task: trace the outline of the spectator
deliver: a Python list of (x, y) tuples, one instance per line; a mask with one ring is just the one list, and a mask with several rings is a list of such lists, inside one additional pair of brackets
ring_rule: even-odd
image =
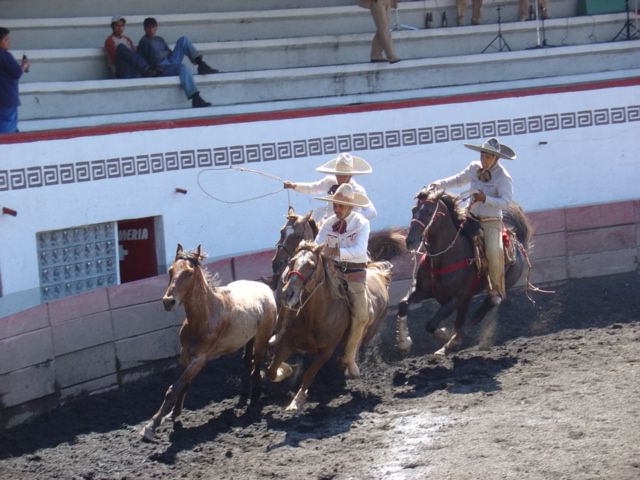
[[(388, 13), (390, 8), (397, 8), (398, 0), (357, 0), (360, 7), (370, 9), (377, 30), (372, 41), (370, 59), (371, 62), (384, 62), (395, 63), (401, 60), (396, 54), (394, 48), (389, 27)], [(385, 55), (383, 57), (383, 50)]]
[(130, 78), (159, 76), (160, 70), (151, 68), (144, 58), (137, 54), (133, 41), (128, 36), (124, 35), (126, 20), (122, 15), (114, 15), (111, 20), (111, 24), (112, 34), (105, 41), (104, 46), (109, 67), (113, 75), (117, 78)]
[[(465, 15), (467, 7), (467, 0), (456, 0), (457, 12), (457, 25), (461, 26), (465, 25)], [(471, 21), (472, 25), (476, 25), (480, 24), (481, 14), (482, 0), (472, 0), (472, 14)]]
[[(537, 3), (539, 11), (539, 15), (534, 15), (530, 19), (529, 8), (529, 0), (519, 0), (519, 20), (524, 21), (532, 19), (535, 19), (539, 16), (544, 19), (550, 18), (547, 8), (547, 0), (538, 0)], [(533, 5), (537, 4), (534, 0)], [(536, 6), (533, 6), (534, 11)]]
[(138, 52), (152, 68), (159, 68), (162, 76), (172, 76), (179, 75), (181, 85), (188, 99), (191, 99), (193, 108), (212, 106), (201, 97), (193, 79), (191, 70), (181, 62), (186, 54), (192, 63), (198, 65), (198, 74), (211, 74), (219, 72), (204, 62), (202, 56), (188, 38), (184, 36), (179, 38), (173, 52), (163, 38), (157, 35), (158, 24), (155, 18), (147, 17), (143, 23), (145, 34), (139, 41)]
[(30, 66), (29, 60), (24, 55), (19, 65), (9, 51), (11, 46), (10, 30), (0, 26), (0, 133), (13, 133), (18, 131), (17, 125), (18, 121), (17, 108), (20, 103), (18, 82), (24, 72), (27, 72)]

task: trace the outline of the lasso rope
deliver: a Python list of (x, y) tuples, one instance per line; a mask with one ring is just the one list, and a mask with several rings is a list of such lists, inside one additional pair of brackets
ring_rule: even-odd
[[(210, 198), (221, 203), (228, 204), (239, 204), (257, 200), (278, 194), (284, 189), (284, 180), (278, 176), (264, 172), (243, 167), (239, 167), (229, 166), (230, 167), (207, 168), (202, 170), (198, 173), (197, 180), (198, 186), (203, 193)], [(225, 200), (215, 196), (208, 192), (201, 182), (201, 175), (206, 172), (211, 171), (222, 171), (225, 170), (234, 170), (240, 172), (252, 173), (260, 175), (273, 180), (281, 182), (283, 186), (278, 190), (264, 194), (239, 200)], [(288, 205), (291, 205), (290, 198), (290, 193), (287, 189), (287, 197)]]

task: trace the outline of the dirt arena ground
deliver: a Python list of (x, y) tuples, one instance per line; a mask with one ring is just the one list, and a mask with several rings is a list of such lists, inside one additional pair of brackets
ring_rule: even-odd
[(158, 408), (165, 390), (180, 372), (174, 369), (116, 391), (83, 398), (29, 424), (0, 433), (0, 479), (28, 479), (318, 479), (508, 479), (635, 480), (640, 478), (640, 273), (571, 281), (555, 286), (555, 295), (536, 295), (537, 305), (530, 305), (522, 292), (514, 291), (493, 318), (486, 319), (474, 333), (470, 347), (444, 360), (430, 354), (440, 346), (424, 335), (424, 316), (434, 308), (429, 303), (410, 314), (410, 325), (415, 348), (403, 359), (393, 349), (393, 310), (377, 342), (368, 349), (361, 363), (362, 379), (344, 382), (333, 366), (325, 367), (311, 391), (305, 412), (294, 417), (283, 410), (293, 394), (285, 390), (270, 389), (254, 407), (240, 406), (237, 397), (241, 367), (237, 357), (212, 362), (197, 378), (188, 396), (181, 422), (161, 426), (155, 442), (142, 442), (136, 433)]

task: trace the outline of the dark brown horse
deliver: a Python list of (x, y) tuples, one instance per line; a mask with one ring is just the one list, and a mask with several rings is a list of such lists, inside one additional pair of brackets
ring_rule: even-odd
[[(274, 356), (268, 370), (269, 376), (274, 382), (284, 380), (291, 372), (291, 367), (284, 362), (295, 352), (313, 354), (312, 364), (303, 374), (301, 386), (287, 409), (297, 411), (301, 409), (307, 398), (308, 390), (320, 368), (330, 359), (337, 347), (345, 341), (350, 328), (350, 316), (345, 293), (334, 271), (335, 266), (320, 254), (322, 247), (303, 241), (289, 263), (282, 292), (282, 302), (295, 313), (289, 316), (283, 327), (279, 340), (276, 344)], [(375, 262), (368, 265), (366, 271), (366, 285), (370, 316), (363, 343), (370, 339), (379, 329), (388, 307), (391, 276), (391, 265), (387, 262)]]
[[(463, 339), (463, 327), (472, 297), (486, 288), (486, 274), (479, 274), (475, 264), (473, 242), (463, 232), (465, 218), (463, 213), (456, 208), (455, 197), (449, 194), (424, 188), (416, 196), (417, 202), (412, 211), (412, 220), (406, 239), (406, 247), (411, 250), (423, 249), (423, 256), (416, 272), (412, 288), (399, 304), (396, 331), (396, 341), (400, 350), (407, 353), (413, 343), (408, 335), (407, 314), (410, 305), (431, 298), (435, 299), (441, 306), (426, 325), (426, 330), (446, 342), (436, 354), (446, 354), (461, 347)], [(514, 205), (504, 212), (504, 223), (512, 227), (516, 234), (515, 263), (505, 266), (505, 285), (508, 289), (519, 280), (528, 264), (527, 252), (533, 230), (520, 206)], [(472, 322), (477, 325), (494, 306), (487, 296), (473, 315)], [(453, 332), (450, 336), (442, 329), (438, 329), (440, 323), (454, 312), (456, 312)]]
[(247, 375), (246, 384), (255, 395), (261, 387), (260, 369), (276, 319), (276, 306), (272, 290), (262, 282), (242, 280), (233, 282), (223, 287), (218, 285), (217, 279), (210, 276), (201, 263), (206, 256), (199, 245), (195, 251), (188, 252), (178, 243), (175, 259), (169, 270), (169, 283), (163, 298), (164, 307), (168, 312), (180, 304), (184, 305), (186, 316), (180, 331), (181, 346), (180, 363), (184, 371), (177, 381), (169, 387), (160, 408), (140, 433), (143, 438), (152, 439), (158, 425), (167, 418), (175, 419), (180, 415), (187, 390), (192, 381), (209, 360), (238, 351), (244, 346)]

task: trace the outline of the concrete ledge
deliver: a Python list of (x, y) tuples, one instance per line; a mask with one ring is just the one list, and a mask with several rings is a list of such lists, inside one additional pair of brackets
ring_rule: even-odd
[(118, 388), (119, 384), (117, 375), (112, 374), (109, 375), (71, 386), (71, 387), (60, 389), (60, 398), (63, 402), (78, 396), (91, 393), (92, 394), (98, 393)]
[(146, 365), (152, 362), (176, 357), (179, 352), (180, 346), (177, 327), (171, 327), (144, 335), (124, 339), (115, 343), (116, 355), (120, 369), (124, 371)]
[[(553, 72), (558, 75), (576, 75), (592, 72), (592, 65), (606, 65), (608, 69), (617, 70), (640, 68), (640, 40), (597, 45), (561, 47), (555, 49), (469, 55), (447, 58), (409, 60), (394, 64), (358, 64), (218, 74), (198, 77), (198, 85), (203, 97), (217, 105), (267, 102), (388, 92), (398, 92), (398, 84), (408, 91), (458, 85), (464, 85), (540, 77), (540, 72)], [(90, 81), (65, 83), (53, 82), (26, 84), (21, 88), (21, 101), (20, 118), (25, 120), (61, 117), (90, 116), (99, 108), (102, 114), (129, 113), (174, 108), (188, 108), (189, 104), (180, 88), (177, 76), (163, 78)], [(485, 68), (492, 63), (501, 68)]]
[(567, 233), (567, 251), (570, 256), (576, 256), (582, 254), (621, 250), (635, 247), (637, 243), (636, 240), (636, 225), (631, 224), (620, 226), (579, 231)]
[(579, 278), (603, 276), (632, 271), (638, 269), (638, 249), (634, 248), (622, 250), (600, 252), (574, 256), (567, 259), (569, 278)]
[(72, 320), (66, 322), (52, 327), (52, 332), (54, 349), (54, 353), (56, 357), (75, 351), (114, 341), (111, 319), (111, 313), (107, 311)]
[(27, 367), (33, 365), (44, 363), (54, 359), (54, 351), (52, 341), (50, 328), (45, 328), (39, 330), (0, 340), (0, 374), (2, 374)]
[(166, 274), (158, 276), (119, 285), (108, 287), (107, 291), (110, 307), (114, 309), (135, 304), (156, 301), (162, 298), (163, 293), (166, 289), (168, 280)]
[(166, 312), (159, 298), (158, 300), (149, 303), (134, 305), (127, 307), (116, 309), (111, 312), (112, 316), (114, 334), (114, 338), (118, 340), (135, 336), (158, 330), (162, 330), (172, 326), (180, 325), (185, 316), (184, 310), (181, 306), (174, 312)]
[[(211, 65), (225, 73), (245, 71), (269, 70), (358, 63), (367, 63), (371, 40), (371, 32), (366, 33), (277, 38), (271, 39), (197, 43), (197, 47)], [(413, 31), (398, 31), (393, 34), (396, 49), (403, 60), (477, 54), (495, 37), (495, 28), (492, 24), (454, 28), (425, 29)], [(26, 50), (32, 64), (31, 72), (21, 78), (22, 85), (38, 82), (95, 80), (111, 78), (102, 48)], [(624, 19), (622, 13), (592, 17), (575, 17), (545, 21), (546, 38), (548, 42), (555, 45), (581, 45), (605, 42), (614, 37)], [(509, 40), (510, 48), (515, 51), (535, 47), (537, 39), (535, 22), (517, 22), (504, 26), (503, 33)]]
[(112, 343), (109, 343), (70, 353), (56, 358), (55, 365), (56, 382), (58, 387), (62, 389), (92, 381), (112, 374), (117, 371), (116, 364), (114, 347)]
[(47, 308), (47, 304), (41, 304), (23, 311), (14, 315), (7, 316), (0, 319), (0, 340), (20, 335), (21, 334), (45, 328), (49, 326), (49, 321)]
[(70, 319), (77, 318), (96, 313), (109, 310), (109, 304), (106, 289), (96, 289), (88, 292), (48, 303), (49, 319), (52, 325), (60, 324)]
[(596, 205), (572, 208), (566, 210), (566, 223), (568, 231), (574, 231), (590, 229), (601, 227), (634, 223), (636, 220), (635, 201), (627, 201), (614, 204)]
[(530, 257), (532, 261), (538, 261), (539, 259), (553, 257), (566, 256), (567, 252), (567, 240), (564, 232), (556, 232), (552, 233), (535, 235), (533, 239), (533, 248), (530, 253)]
[(44, 397), (55, 393), (55, 374), (52, 361), (34, 365), (11, 372), (0, 376), (0, 406), (2, 409), (18, 405), (36, 398)]

